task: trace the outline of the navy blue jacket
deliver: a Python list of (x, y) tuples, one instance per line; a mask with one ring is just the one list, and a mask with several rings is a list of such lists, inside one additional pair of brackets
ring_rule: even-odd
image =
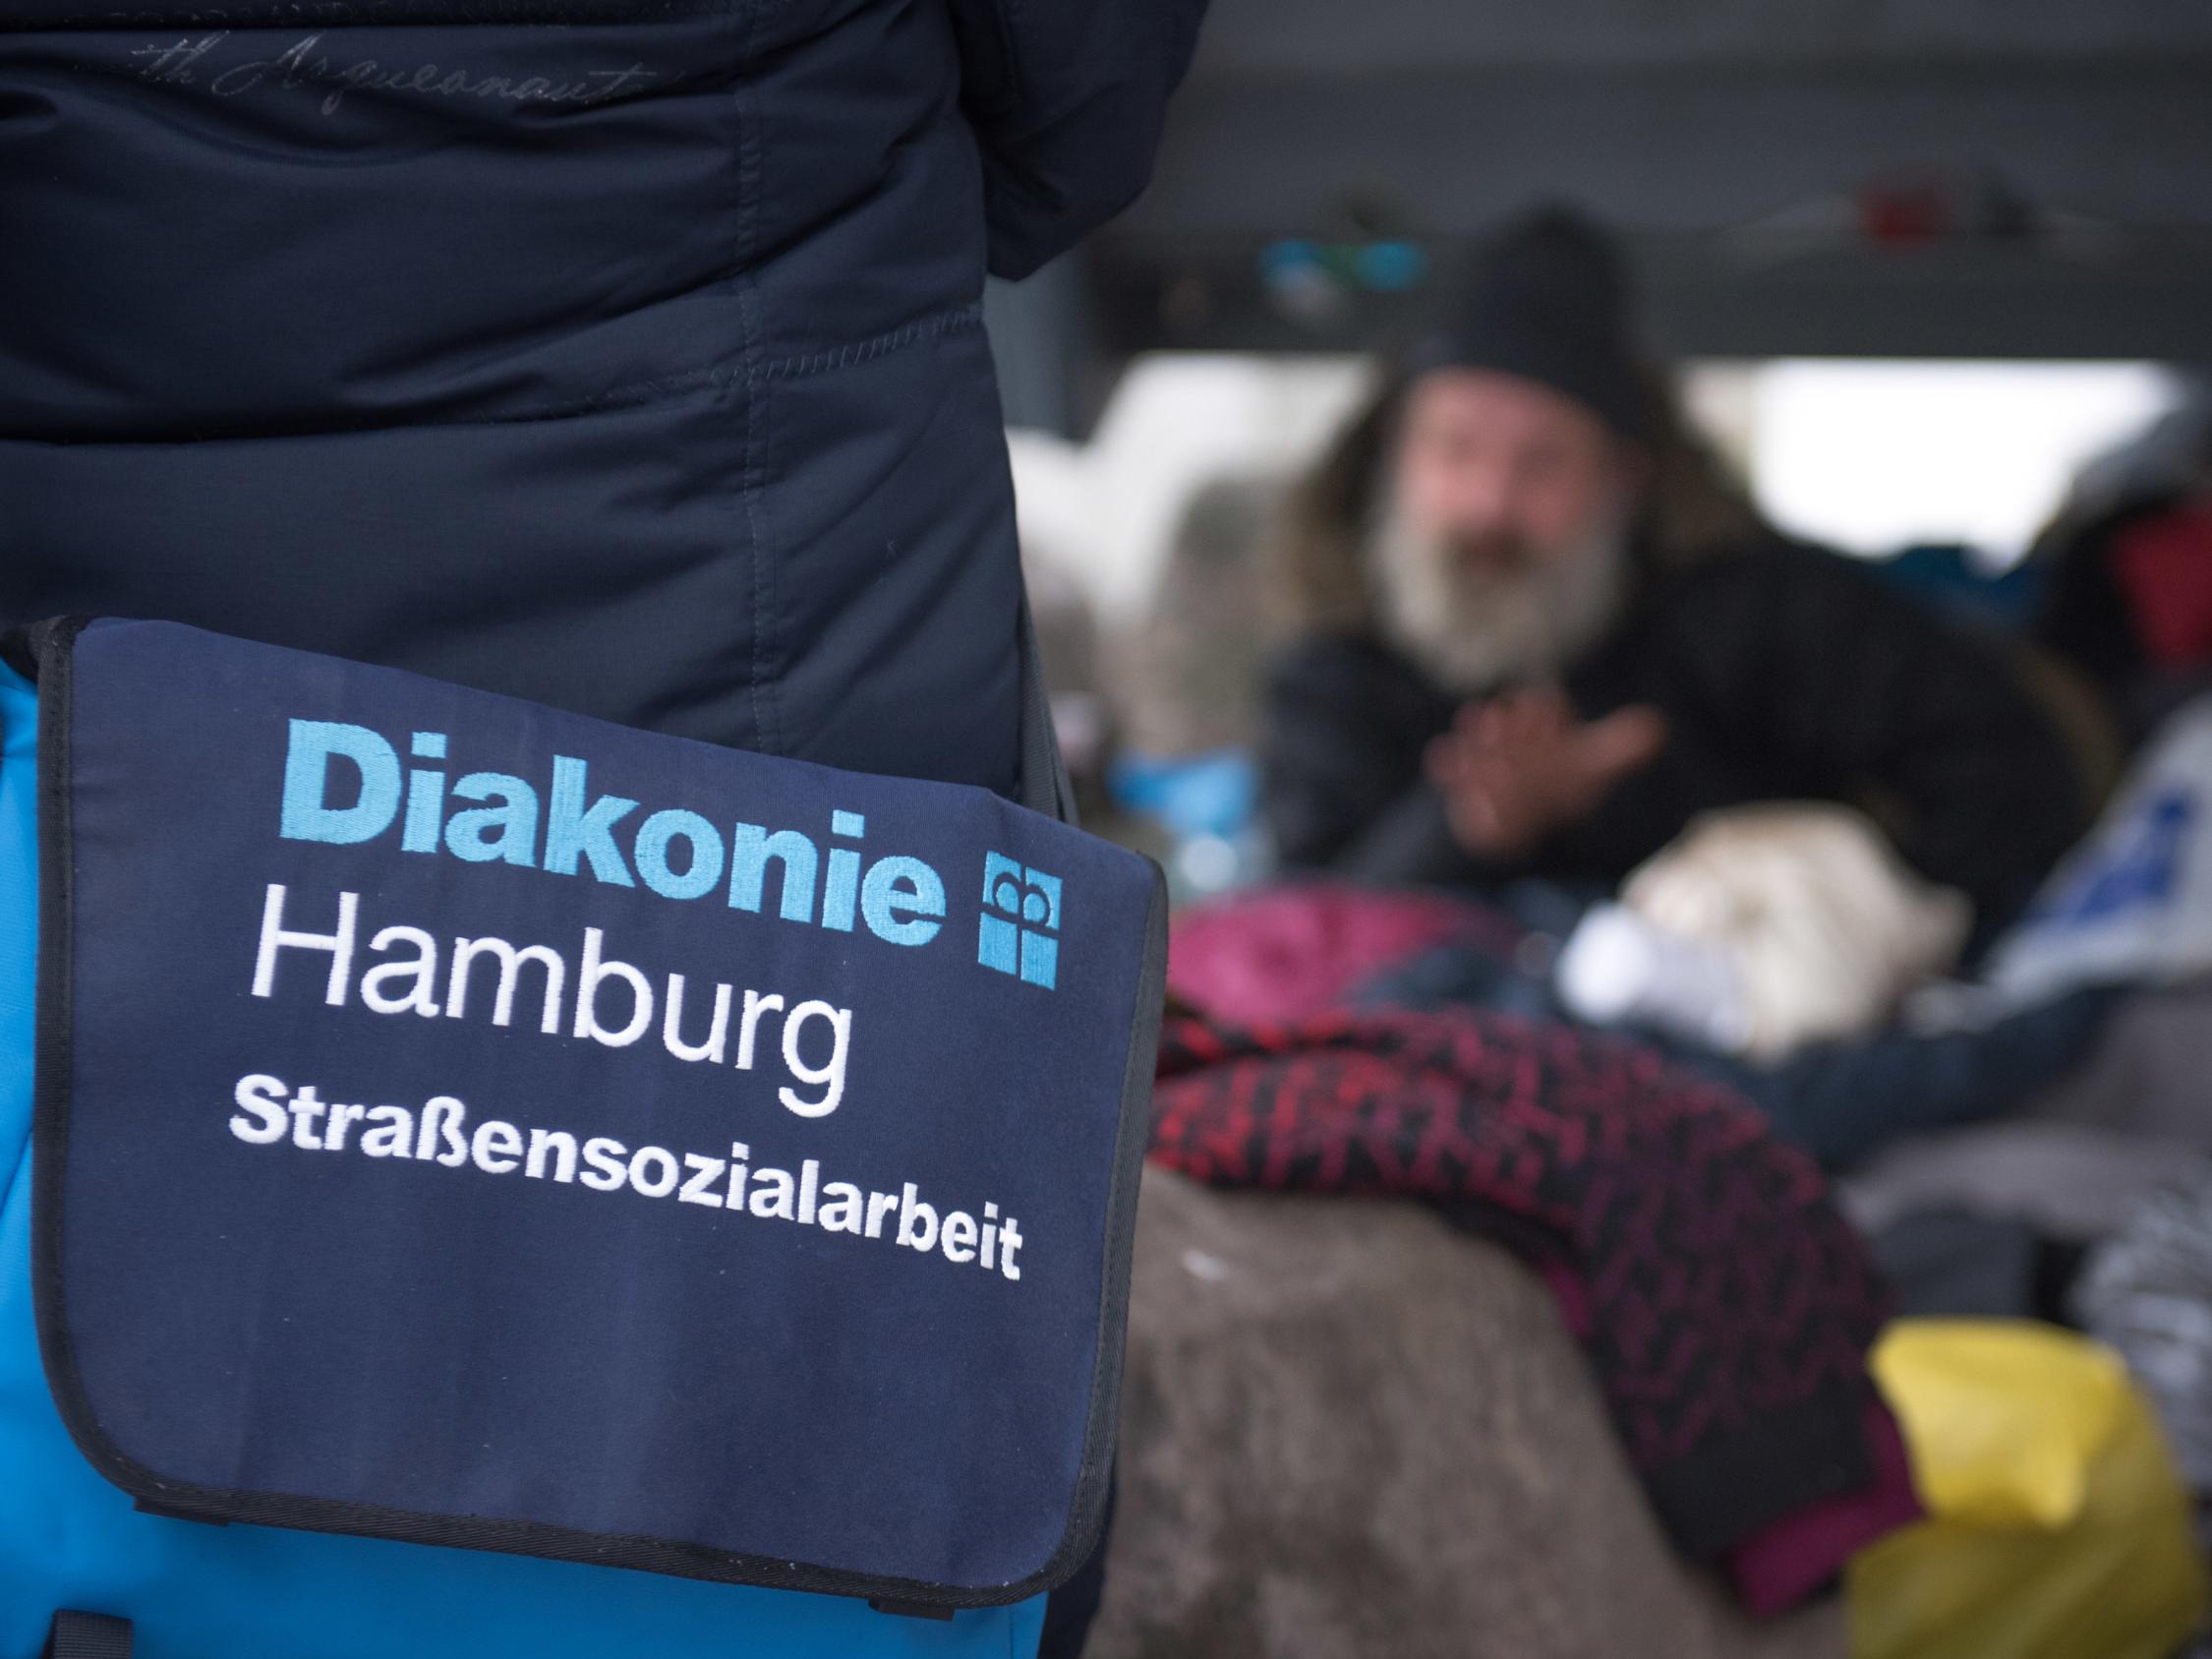
[(979, 305), (985, 270), (1022, 276), (1129, 202), (1147, 180), (1165, 99), (1189, 60), (1200, 0), (6, 0), (0, 14), (0, 625), (70, 611), (159, 617), (416, 670), (644, 727), (865, 769), (1013, 787), (1017, 756), (1019, 573), (1007, 451)]

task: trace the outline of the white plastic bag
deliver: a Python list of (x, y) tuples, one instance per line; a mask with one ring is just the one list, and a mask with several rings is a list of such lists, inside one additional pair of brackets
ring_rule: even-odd
[(1771, 1061), (1807, 1042), (1859, 1035), (1881, 1026), (1908, 990), (1952, 964), (1969, 928), (1970, 907), (1962, 894), (1930, 885), (1907, 867), (1879, 829), (1856, 810), (1829, 802), (1774, 802), (1707, 812), (1627, 879), (1619, 906), (1595, 911), (1571, 939), (1559, 967), (1559, 989), (1568, 1006), (1587, 1020), (1641, 1020), (1721, 1051)]
[(2000, 940), (1985, 963), (1985, 981), (2008, 1000), (2025, 1004), (2091, 983), (2170, 983), (2212, 971), (2212, 694), (2197, 698), (2167, 721), (2088, 838), (2059, 865), (2024, 918)]

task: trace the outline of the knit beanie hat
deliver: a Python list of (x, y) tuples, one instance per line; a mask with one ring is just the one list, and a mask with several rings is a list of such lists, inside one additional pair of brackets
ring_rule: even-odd
[(1417, 375), (1447, 366), (1493, 370), (1538, 383), (1582, 404), (1624, 439), (1647, 438), (1649, 424), (1630, 326), (1628, 283), (1617, 251), (1601, 231), (1569, 208), (1549, 207), (1530, 212), (1508, 225), (1480, 255), (1456, 313), (1415, 348), (1409, 367)]

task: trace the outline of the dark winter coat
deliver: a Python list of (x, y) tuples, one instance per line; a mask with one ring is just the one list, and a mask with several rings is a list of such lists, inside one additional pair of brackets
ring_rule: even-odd
[(640, 726), (858, 768), (1012, 787), (1017, 762), (1019, 588), (1008, 458), (979, 304), (985, 271), (1023, 275), (1126, 204), (1146, 181), (1166, 96), (1187, 64), (1201, 0), (7, 0), (0, 44), (0, 625), (70, 610), (157, 617), (407, 668)]
[(1707, 809), (1773, 800), (1834, 800), (1869, 810), (1922, 874), (1969, 894), (1984, 931), (2016, 914), (2055, 859), (2085, 828), (2090, 806), (2067, 747), (1993, 644), (1951, 629), (1834, 556), (1777, 543), (1702, 561), (1655, 582), (1621, 626), (1565, 677), (1570, 699), (1588, 719), (1639, 702), (1658, 706), (1671, 730), (1659, 758), (1618, 785), (1595, 812), (1507, 866), (1466, 856), (1452, 839), (1441, 797), (1423, 775), (1423, 748), (1448, 726), (1459, 703), (1368, 631), (1310, 636), (1276, 661), (1268, 685), (1265, 744), (1266, 810), (1284, 862), (1388, 884), (1463, 884), (1521, 874), (1616, 883)]

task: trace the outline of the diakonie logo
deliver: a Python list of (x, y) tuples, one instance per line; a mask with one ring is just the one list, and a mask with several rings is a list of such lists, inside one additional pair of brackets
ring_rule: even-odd
[[(728, 834), (703, 814), (676, 806), (649, 812), (618, 840), (641, 803), (633, 799), (591, 792), (586, 760), (555, 754), (544, 789), (517, 774), (476, 770), (452, 779), (443, 764), (449, 744), (444, 732), (414, 731), (405, 767), (393, 742), (364, 725), (295, 719), (290, 722), (279, 828), (284, 839), (345, 846), (375, 841), (398, 825), (400, 851), (535, 868), (624, 887), (642, 885), (666, 899), (690, 902), (720, 890), (732, 910), (764, 914), (772, 865), (777, 873), (775, 912), (781, 919), (847, 932), (864, 930), (890, 945), (918, 948), (938, 937), (947, 914), (947, 886), (932, 864), (909, 855), (864, 856), (866, 819), (857, 811), (832, 810), (828, 851), (800, 829), (735, 821)], [(1061, 878), (987, 852), (977, 963), (1048, 990), (1056, 987), (1062, 916)]]
[(1062, 886), (1059, 878), (994, 852), (986, 855), (984, 903), (986, 910), (979, 923), (978, 961), (985, 966), (1051, 990), (1056, 984)]

